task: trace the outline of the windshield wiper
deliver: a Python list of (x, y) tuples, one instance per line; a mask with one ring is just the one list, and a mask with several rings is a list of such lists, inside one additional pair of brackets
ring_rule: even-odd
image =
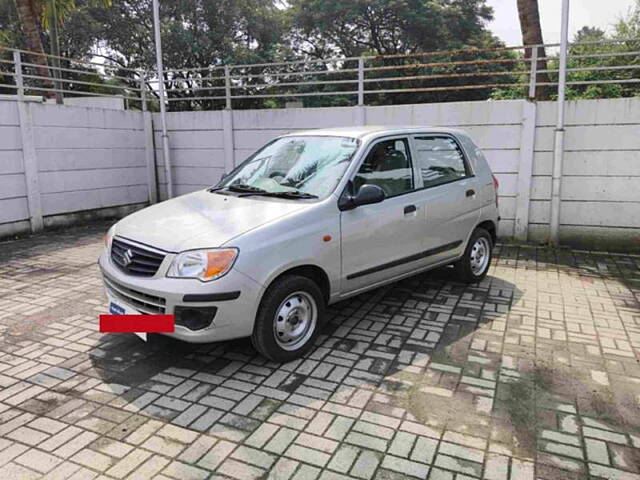
[(266, 190), (261, 188), (255, 187), (245, 184), (233, 184), (225, 187), (226, 189), (234, 192), (247, 193), (266, 193)]
[(243, 194), (242, 196), (250, 196), (255, 195), (280, 198), (297, 199), (311, 199), (318, 198), (318, 196), (297, 190), (288, 191), (270, 192), (260, 188), (244, 184), (234, 184), (227, 186), (211, 188), (207, 191), (212, 192), (226, 190)]
[(315, 199), (319, 196), (296, 190), (292, 191), (285, 191), (273, 192), (255, 193), (262, 196), (276, 197), (278, 198), (301, 199)]
[(266, 190), (248, 185), (244, 184), (232, 184), (232, 185), (217, 187), (213, 187), (208, 189), (209, 192), (229, 191), (251, 195), (254, 194), (258, 194), (267, 193)]

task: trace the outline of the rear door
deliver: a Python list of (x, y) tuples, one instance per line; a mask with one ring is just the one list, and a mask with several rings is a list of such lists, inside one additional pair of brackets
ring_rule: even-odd
[(400, 136), (377, 141), (372, 144), (352, 181), (354, 186), (354, 194), (364, 184), (376, 184), (385, 191), (386, 197), (384, 201), (376, 204), (362, 206), (341, 213), (342, 257), (342, 292), (348, 293), (373, 285), (415, 269), (422, 259), (419, 255), (422, 245), (422, 235), (424, 231), (424, 207), (422, 203), (422, 193), (417, 187), (407, 136)]
[(415, 134), (411, 139), (417, 171), (421, 181), (425, 215), (424, 230), (422, 234), (422, 247), (428, 264), (434, 264), (459, 255), (463, 251), (468, 236), (478, 222), (481, 206), (481, 185), (460, 143), (452, 134)]

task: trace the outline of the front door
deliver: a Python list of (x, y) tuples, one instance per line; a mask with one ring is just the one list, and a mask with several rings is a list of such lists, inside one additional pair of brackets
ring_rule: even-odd
[(347, 294), (381, 282), (415, 269), (420, 265), (421, 237), (424, 231), (424, 205), (421, 199), (423, 194), (416, 188), (416, 181), (407, 137), (380, 140), (373, 144), (352, 181), (354, 194), (364, 184), (376, 184), (385, 191), (386, 197), (384, 201), (376, 204), (362, 206), (341, 213), (342, 255), (342, 291)]

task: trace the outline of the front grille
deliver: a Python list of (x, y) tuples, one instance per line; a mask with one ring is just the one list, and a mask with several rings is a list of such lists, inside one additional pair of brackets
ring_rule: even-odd
[(166, 301), (164, 298), (152, 295), (132, 289), (121, 284), (103, 274), (103, 278), (107, 289), (112, 296), (122, 301), (135, 308), (142, 313), (147, 314), (165, 314), (165, 309)]
[(165, 255), (114, 238), (112, 241), (111, 254), (111, 258), (118, 268), (130, 275), (149, 277), (155, 275), (163, 260)]

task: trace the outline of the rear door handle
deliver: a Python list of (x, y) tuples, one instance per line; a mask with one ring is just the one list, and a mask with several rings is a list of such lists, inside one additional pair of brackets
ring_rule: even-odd
[(466, 191), (466, 197), (470, 197), (474, 195), (475, 195), (475, 191), (476, 190), (470, 189)]
[(404, 213), (405, 215), (416, 211), (417, 209), (418, 208), (414, 205), (409, 205), (404, 207)]

